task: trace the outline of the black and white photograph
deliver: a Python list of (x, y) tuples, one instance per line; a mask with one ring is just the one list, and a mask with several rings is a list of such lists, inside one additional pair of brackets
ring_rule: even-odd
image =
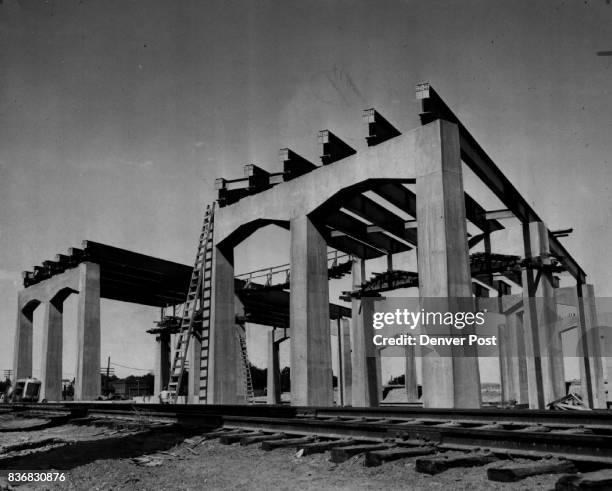
[(0, 491), (53, 490), (575, 490), (612, 489), (612, 7), (610, 0), (182, 0), (0, 0)]

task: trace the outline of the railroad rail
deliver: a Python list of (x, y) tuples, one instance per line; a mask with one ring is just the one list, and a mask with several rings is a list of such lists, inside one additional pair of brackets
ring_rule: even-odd
[(471, 410), (465, 409), (381, 408), (332, 408), (277, 406), (163, 405), (155, 404), (106, 403), (17, 404), (0, 407), (0, 414), (8, 411), (27, 416), (55, 418), (60, 425), (72, 420), (84, 421), (105, 418), (131, 420), (146, 415), (151, 421), (168, 422), (207, 427), (206, 438), (219, 438), (222, 443), (260, 444), (264, 450), (293, 446), (304, 454), (330, 451), (332, 461), (340, 462), (356, 455), (365, 454), (365, 465), (379, 465), (387, 461), (418, 456), (416, 468), (423, 472), (436, 473), (450, 467), (483, 465), (499, 459), (524, 458), (534, 460), (535, 470), (550, 469), (550, 457), (555, 457), (560, 463), (557, 469), (612, 469), (612, 413), (608, 411), (546, 411), (489, 409)]

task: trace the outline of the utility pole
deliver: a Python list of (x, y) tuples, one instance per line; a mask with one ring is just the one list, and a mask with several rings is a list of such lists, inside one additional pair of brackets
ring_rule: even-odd
[(106, 380), (106, 394), (108, 397), (109, 391), (109, 381), (110, 363), (110, 356), (108, 356), (107, 361)]

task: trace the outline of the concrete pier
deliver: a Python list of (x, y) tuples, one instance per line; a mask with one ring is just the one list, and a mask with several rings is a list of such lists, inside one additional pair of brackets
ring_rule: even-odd
[(418, 390), (416, 356), (416, 346), (405, 346), (405, 386), (407, 401), (410, 402), (415, 402), (419, 401)]
[(167, 387), (170, 379), (170, 368), (171, 364), (170, 353), (170, 345), (171, 337), (168, 332), (163, 332), (156, 335), (155, 342), (155, 361), (154, 384), (154, 394), (156, 396)]
[(237, 369), (239, 361), (239, 348), (235, 330), (235, 302), (234, 279), (233, 250), (213, 248), (213, 273), (212, 277), (211, 324), (209, 346), (207, 401), (210, 404), (245, 404), (245, 399), (243, 393), (244, 389), (239, 387), (240, 377)]
[(326, 241), (308, 217), (303, 216), (291, 219), (291, 278), (290, 301), (291, 351), (291, 405), (333, 406), (332, 368), (331, 363), (331, 344), (329, 328), (329, 294), (327, 264), (327, 246)]
[[(424, 127), (418, 139), (416, 174), (417, 220), (419, 252), (417, 256), (419, 276), (419, 296), (425, 303), (435, 298), (436, 308), (452, 312), (465, 308), (472, 295), (471, 279), (469, 267), (465, 210), (458, 130), (456, 125), (439, 120)], [(438, 356), (436, 352), (422, 350), (423, 402), (424, 407), (451, 408), (479, 408), (481, 400), (478, 361), (468, 347), (453, 347), (451, 356)], [(454, 334), (449, 327), (447, 334)]]
[[(533, 409), (545, 409), (547, 404), (565, 395), (565, 382), (561, 338), (556, 327), (557, 317), (554, 280), (551, 273), (544, 271), (536, 272), (533, 267), (527, 266), (523, 271), (523, 282), (524, 322), (528, 385), (529, 407)], [(541, 221), (523, 225), (525, 255), (527, 259), (539, 262), (544, 266), (550, 265), (550, 253), (547, 229)]]
[(349, 319), (343, 318), (339, 324), (340, 350), (339, 357), (339, 361), (342, 366), (342, 383), (341, 385), (343, 393), (343, 404), (347, 406), (352, 404), (352, 365), (351, 358), (352, 354), (351, 341), (351, 328)]
[(20, 291), (18, 300), (17, 319), (15, 335), (14, 354), (14, 365), (13, 369), (15, 379), (32, 376), (33, 338), (33, 319), (34, 311), (41, 302), (37, 300), (24, 300), (24, 295)]
[(100, 265), (89, 262), (79, 264), (79, 284), (77, 326), (77, 359), (75, 389), (75, 400), (95, 400), (101, 393), (100, 360)]
[[(379, 353), (376, 346), (372, 342), (374, 331), (371, 320), (375, 303), (370, 299), (352, 299), (352, 306), (351, 330), (352, 338), (352, 381), (351, 394), (353, 407), (375, 407), (379, 405)], [(357, 289), (365, 279), (365, 260), (354, 259), (352, 267), (352, 277), (353, 289)]]
[(281, 400), (280, 375), (279, 352), (279, 344), (275, 338), (275, 330), (273, 329), (267, 332), (267, 396), (266, 400), (267, 404), (279, 404)]
[(65, 299), (64, 295), (59, 294), (55, 297), (47, 301), (45, 305), (42, 346), (41, 375), (41, 392), (40, 399), (50, 401), (62, 401), (62, 370), (63, 326), (63, 303)]

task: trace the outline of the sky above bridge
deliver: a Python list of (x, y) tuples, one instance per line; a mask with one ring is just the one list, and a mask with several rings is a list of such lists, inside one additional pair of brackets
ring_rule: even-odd
[[(374, 107), (403, 132), (419, 125), (414, 85), (428, 80), (552, 229), (574, 227), (574, 233), (563, 241), (585, 270), (600, 296), (612, 296), (610, 243), (612, 124), (612, 58), (596, 54), (612, 49), (612, 7), (607, 1), (404, 1), (322, 0), (167, 2), (152, 0), (59, 1), (3, 0), (0, 9), (0, 369), (11, 368), (17, 292), (20, 287), (20, 272), (88, 239), (188, 264), (193, 260), (204, 205), (214, 199), (213, 179), (241, 177), (243, 164), (254, 163), (271, 170), (279, 169), (278, 148), (289, 147), (312, 161), (318, 161), (317, 130), (328, 128), (357, 149), (365, 148), (362, 108)], [(118, 374), (139, 373), (117, 365), (147, 370), (153, 367), (152, 337), (144, 333), (159, 313), (150, 308), (104, 301), (102, 307), (102, 357), (111, 354)], [(288, 262), (287, 232), (267, 229), (239, 248), (237, 272)], [(75, 298), (67, 306), (64, 376), (74, 376)], [(252, 336), (252, 361), (264, 366), (263, 333)], [(493, 240), (494, 247), (516, 249), (518, 235), (504, 234)], [(492, 209), (501, 207), (475, 184), (473, 196)], [(335, 294), (349, 285), (332, 285)]]

